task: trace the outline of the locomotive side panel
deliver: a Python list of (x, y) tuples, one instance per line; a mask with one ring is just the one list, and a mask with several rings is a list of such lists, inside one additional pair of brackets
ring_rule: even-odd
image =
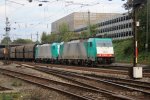
[(37, 45), (35, 48), (35, 52), (34, 50), (35, 54), (35, 59), (38, 59), (39, 57), (39, 46), (41, 45)]
[(47, 59), (51, 59), (52, 58), (51, 49), (51, 44), (44, 44), (39, 46), (38, 45), (37, 51), (38, 49), (38, 53), (36, 58)]
[(73, 41), (73, 42), (64, 43), (61, 47), (60, 50), (61, 52), (60, 53), (61, 59), (87, 59), (87, 53), (86, 48), (84, 44), (84, 42), (77, 41)]
[(51, 49), (52, 59), (58, 59), (59, 53), (60, 44), (58, 43), (54, 43), (51, 45)]
[(96, 42), (95, 38), (90, 38), (89, 40), (88, 38), (87, 45), (87, 50), (88, 56), (88, 60), (92, 61), (96, 61), (96, 57), (97, 59), (96, 54)]
[(87, 53), (87, 47), (86, 42), (81, 42), (78, 44), (79, 50), (79, 58), (82, 59), (87, 59), (88, 58)]

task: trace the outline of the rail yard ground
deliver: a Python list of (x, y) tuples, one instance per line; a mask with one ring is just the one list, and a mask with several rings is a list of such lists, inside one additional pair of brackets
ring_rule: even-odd
[[(13, 90), (7, 92), (3, 91), (0, 92), (0, 98), (1, 96), (0, 100), (3, 100), (4, 99), (4, 94), (9, 96), (5, 96), (6, 97), (10, 98), (10, 97), (14, 99), (12, 100), (19, 100), (17, 99), (22, 100), (70, 100), (70, 98), (66, 97), (63, 95), (52, 90), (50, 91), (46, 89), (44, 89), (38, 86), (30, 84), (30, 83), (20, 80), (16, 78), (9, 77), (5, 75), (0, 74), (0, 85), (3, 86), (7, 87)], [(35, 71), (31, 70), (33, 69), (21, 68), (16, 68), (17, 65), (13, 64), (12, 64), (8, 66), (3, 66), (1, 62), (0, 67), (1, 67), (9, 69), (9, 68), (12, 69), (20, 71), (20, 70), (26, 72), (32, 73), (38, 76), (42, 76), (52, 78), (50, 79), (61, 81), (59, 78), (55, 78), (54, 76), (46, 75), (46, 74)], [(16, 96), (17, 93), (17, 98)], [(1, 99), (2, 97), (3, 99)]]
[[(26, 62), (13, 62), (9, 65), (4, 65), (1, 61), (0, 66), (0, 86), (3, 87), (10, 89), (11, 90), (4, 90), (0, 91), (0, 100), (6, 98), (11, 99), (9, 98), (13, 98), (13, 100), (68, 100), (81, 100), (79, 99), (88, 100), (112, 100), (112, 98), (116, 100), (139, 100), (143, 99), (145, 100), (149, 100), (150, 96), (150, 78), (149, 71), (144, 72), (144, 74), (149, 74), (141, 79), (135, 80), (130, 80), (128, 75), (127, 70), (123, 69), (124, 70), (111, 69), (113, 68), (106, 69), (104, 68), (105, 66), (99, 68), (95, 68), (71, 66), (62, 65), (46, 64), (42, 64), (38, 63), (38, 64)], [(130, 68), (130, 65), (126, 66)], [(144, 67), (149, 67), (145, 65), (144, 65)], [(122, 66), (123, 68), (123, 63)]]

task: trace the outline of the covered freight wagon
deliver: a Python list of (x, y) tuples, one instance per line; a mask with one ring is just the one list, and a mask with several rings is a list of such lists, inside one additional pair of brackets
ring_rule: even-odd
[(16, 57), (16, 47), (10, 47), (10, 59), (15, 59)]
[(35, 50), (36, 44), (28, 44), (30, 45), (25, 45), (24, 48), (24, 59), (27, 60), (34, 60), (35, 56)]
[(0, 48), (0, 59), (4, 59), (4, 48)]
[(24, 46), (16, 46), (16, 59), (21, 60), (25, 59), (24, 58)]

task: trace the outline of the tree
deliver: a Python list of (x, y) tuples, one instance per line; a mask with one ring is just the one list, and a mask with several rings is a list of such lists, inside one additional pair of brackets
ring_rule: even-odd
[(79, 37), (75, 34), (77, 33), (72, 32), (68, 32), (62, 35), (62, 41), (67, 42), (73, 39), (75, 39)]
[(29, 39), (23, 39), (19, 38), (19, 39), (13, 41), (13, 44), (28, 44), (33, 43), (33, 41)]
[(91, 37), (90, 36), (89, 32), (85, 31), (83, 31), (82, 33), (81, 31), (80, 38), (84, 39), (85, 38)]
[(97, 32), (97, 28), (96, 30), (97, 26), (98, 25), (93, 24), (95, 25), (90, 25), (91, 33), (90, 35), (93, 36), (95, 36)]
[(59, 25), (59, 33), (61, 34), (65, 34), (65, 33), (70, 31), (69, 28), (68, 24), (67, 23), (63, 23)]
[[(138, 43), (140, 44), (138, 44), (140, 48), (139, 50), (141, 51), (144, 50), (145, 46), (145, 41), (146, 43), (145, 38), (146, 40), (146, 34), (147, 30), (146, 32), (147, 26), (147, 19), (148, 21), (147, 16), (147, 6), (145, 6), (140, 10), (138, 12), (138, 16), (137, 14), (138, 18), (139, 20), (140, 18), (140, 27), (138, 29)], [(150, 46), (150, 34), (147, 36), (149, 36), (148, 38), (149, 42), (148, 40)], [(149, 23), (148, 29), (150, 29), (150, 25)], [(150, 9), (149, 7), (148, 9)]]
[(4, 37), (1, 42), (1, 44), (5, 44), (3, 45), (10, 44), (12, 42), (10, 38), (11, 37)]
[(52, 34), (47, 35), (48, 41), (50, 43), (55, 42), (59, 42), (59, 35), (54, 33), (50, 33)]
[(41, 42), (44, 43), (48, 43), (48, 38), (46, 32), (44, 32), (42, 33)]
[(48, 34), (47, 35), (44, 31), (41, 38), (41, 42), (44, 43), (49, 43), (56, 42), (60, 42), (59, 39), (60, 36), (59, 35), (54, 33)]
[(84, 38), (95, 37), (95, 36), (97, 33), (97, 28), (96, 30), (97, 26), (95, 24), (94, 25), (90, 25), (90, 32), (89, 34), (89, 30), (88, 30), (81, 32), (80, 37), (80, 38)]
[[(129, 0), (125, 3), (127, 4), (124, 4), (125, 9), (131, 9), (133, 6), (136, 7), (134, 6), (138, 7), (138, 11), (136, 13), (137, 17), (140, 22), (140, 26), (139, 26), (137, 31), (138, 43), (139, 51), (143, 51), (145, 49), (145, 45), (146, 33), (147, 17), (147, 10), (146, 1), (150, 2), (149, 1), (150, 0)], [(148, 38), (149, 42), (149, 50), (150, 48), (150, 33)], [(148, 3), (149, 7), (149, 8), (148, 8), (150, 12), (150, 4), (150, 3)], [(150, 24), (148, 28), (149, 30), (150, 28)], [(148, 23), (150, 23), (149, 21)]]

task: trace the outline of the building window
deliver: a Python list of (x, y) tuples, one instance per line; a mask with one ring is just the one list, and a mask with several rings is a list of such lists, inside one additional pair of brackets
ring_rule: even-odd
[(123, 18), (124, 22), (126, 19), (125, 15)]
[(130, 30), (129, 32), (129, 36), (131, 36), (132, 35)]
[(132, 27), (132, 25), (133, 24), (129, 23), (129, 27)]
[(129, 16), (126, 16), (126, 20), (129, 20)]
[(123, 17), (121, 17), (121, 21), (123, 21)]
[(128, 22), (126, 25), (126, 28), (128, 28)]
[(120, 18), (118, 18), (118, 22), (120, 22)]

